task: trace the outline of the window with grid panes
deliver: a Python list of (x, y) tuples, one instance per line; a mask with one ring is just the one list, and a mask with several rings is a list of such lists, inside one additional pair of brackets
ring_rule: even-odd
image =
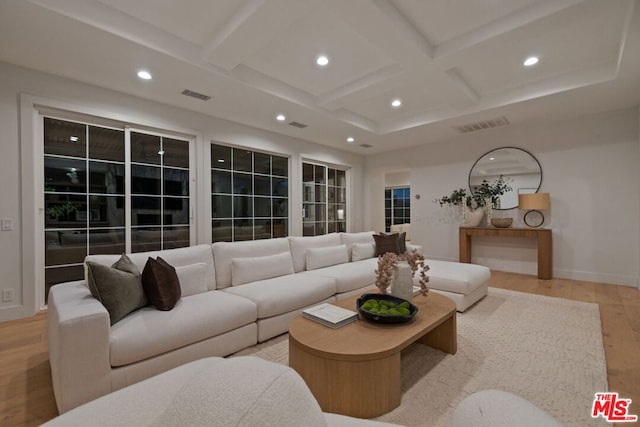
[(304, 162), (303, 167), (303, 236), (310, 236), (320, 235), (335, 232), (345, 232), (347, 215), (346, 204), (346, 170), (330, 168), (324, 165), (309, 163)]
[(211, 208), (212, 242), (266, 239), (288, 236), (288, 185), (289, 181), (288, 158), (234, 147), (212, 144), (211, 149)]
[(385, 228), (388, 233), (392, 224), (399, 224), (410, 223), (410, 187), (385, 188)]
[[(130, 132), (131, 160), (128, 164), (125, 158), (127, 132), (123, 130), (45, 117), (43, 121), (44, 207), (45, 299), (50, 287), (61, 282), (83, 279), (84, 273), (83, 264), (85, 256), (96, 254), (115, 254), (186, 246), (190, 245), (189, 206), (189, 142), (185, 141)], [(127, 205), (129, 205), (131, 228), (126, 230)], [(125, 172), (129, 168), (131, 172), (131, 182), (125, 182)], [(129, 187), (132, 195), (127, 201), (126, 192)]]

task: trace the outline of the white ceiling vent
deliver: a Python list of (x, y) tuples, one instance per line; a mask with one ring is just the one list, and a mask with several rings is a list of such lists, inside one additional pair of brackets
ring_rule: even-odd
[(200, 93), (186, 89), (184, 89), (180, 94), (184, 95), (198, 99), (204, 101), (211, 99), (211, 96), (210, 96)]
[(302, 129), (303, 129), (309, 126), (298, 122), (293, 121), (289, 123), (287, 123), (291, 126), (296, 127)]
[(504, 126), (508, 125), (509, 123), (508, 119), (504, 116), (498, 118), (492, 119), (454, 127), (456, 129), (462, 133), (466, 133), (486, 129)]
[(364, 143), (365, 144), (360, 144), (360, 147), (367, 148), (369, 148), (374, 147), (370, 144)]

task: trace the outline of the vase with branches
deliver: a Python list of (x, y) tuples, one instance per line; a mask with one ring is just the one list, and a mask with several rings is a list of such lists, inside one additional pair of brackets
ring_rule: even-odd
[(429, 267), (425, 262), (425, 258), (416, 250), (402, 254), (397, 254), (388, 252), (378, 257), (378, 267), (375, 271), (376, 277), (375, 285), (379, 289), (381, 293), (386, 294), (390, 285), (391, 285), (398, 270), (398, 263), (405, 260), (409, 265), (413, 277), (419, 270), (419, 279), (420, 291), (423, 295), (427, 295), (429, 289), (427, 285), (429, 278), (427, 274)]

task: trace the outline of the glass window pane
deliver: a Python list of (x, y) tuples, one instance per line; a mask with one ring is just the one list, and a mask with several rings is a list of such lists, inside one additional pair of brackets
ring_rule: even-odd
[(100, 230), (91, 230), (89, 234), (89, 254), (116, 254), (125, 252), (125, 228), (120, 229)]
[(323, 221), (326, 219), (325, 214), (325, 206), (327, 205), (321, 204), (316, 204), (315, 207), (315, 220), (318, 221)]
[(124, 185), (125, 169), (124, 164), (109, 163), (103, 162), (95, 162), (91, 161), (89, 164), (89, 190), (91, 193), (108, 194), (124, 194)]
[(212, 243), (219, 241), (232, 241), (232, 220), (212, 220)]
[(272, 178), (272, 184), (273, 188), (272, 193), (273, 196), (286, 197), (288, 197), (288, 180), (285, 178)]
[(160, 209), (161, 205), (161, 197), (133, 196), (131, 198), (132, 207), (131, 210), (131, 221), (132, 225), (161, 225), (161, 213)]
[(164, 225), (189, 224), (189, 198), (182, 198), (164, 197)]
[(336, 173), (336, 185), (340, 187), (346, 187), (346, 171), (342, 170), (337, 170)]
[(391, 197), (391, 191), (390, 189), (386, 189), (385, 192), (385, 199), (390, 199)]
[(254, 201), (255, 217), (271, 217), (271, 199), (262, 197), (256, 197), (253, 199)]
[(47, 266), (82, 263), (87, 254), (86, 246), (87, 240), (86, 230), (65, 230), (63, 231), (45, 231), (45, 265)]
[(242, 171), (251, 172), (252, 170), (252, 152), (244, 149), (239, 149), (233, 148), (233, 169), (238, 171)]
[(86, 162), (82, 160), (64, 159), (44, 156), (44, 173), (45, 181), (44, 186), (45, 192), (65, 192), (86, 193)]
[(271, 196), (271, 180), (269, 176), (254, 175), (254, 194), (258, 195)]
[(173, 139), (164, 137), (162, 138), (163, 164), (165, 166), (169, 166), (185, 168), (189, 169), (189, 143), (188, 141)]
[(233, 173), (233, 194), (244, 194), (248, 195), (253, 194), (252, 185), (252, 175), (248, 174), (240, 173)]
[(132, 194), (136, 194), (161, 195), (161, 167), (131, 165), (131, 176), (132, 180), (131, 187)]
[(187, 226), (180, 226), (178, 227), (165, 227), (163, 231), (163, 250), (190, 246), (190, 228)]
[(89, 126), (89, 158), (94, 159), (109, 160), (123, 162), (125, 161), (124, 131), (93, 126)]
[(271, 238), (271, 220), (254, 220), (254, 240), (263, 239), (267, 239)]
[(336, 170), (334, 169), (329, 169), (328, 172), (328, 178), (327, 185), (331, 186), (335, 186), (337, 185), (336, 176)]
[(280, 198), (271, 198), (272, 207), (272, 211), (273, 217), (288, 217), (288, 199)]
[(253, 208), (252, 197), (240, 196), (233, 196), (234, 208), (234, 218), (249, 218), (253, 217)]
[(303, 182), (313, 182), (314, 180), (314, 165), (306, 163), (303, 163)]
[(324, 222), (316, 222), (315, 225), (315, 235), (321, 235), (326, 234), (326, 227)]
[(86, 126), (87, 125), (49, 118), (44, 118), (44, 154), (50, 154), (86, 158)]
[(163, 168), (164, 182), (164, 195), (189, 196), (189, 170), (177, 169)]
[(233, 221), (234, 225), (234, 240), (237, 241), (253, 240), (253, 219), (238, 219)]
[(315, 188), (315, 201), (318, 202), (325, 202), (326, 198), (326, 187), (323, 185), (316, 185)]
[(212, 187), (211, 189), (212, 193), (224, 193), (231, 194), (231, 172), (213, 170), (211, 173), (211, 183)]
[(153, 228), (139, 228), (133, 229), (131, 233), (132, 245), (132, 252), (140, 252), (160, 250), (162, 249), (161, 241), (162, 237), (162, 232), (160, 228), (155, 227)]
[(87, 203), (86, 196), (80, 195), (45, 194), (45, 211), (46, 215), (45, 224), (45, 228), (86, 228), (87, 224)]
[(288, 234), (288, 221), (284, 219), (274, 219), (272, 222), (272, 237), (275, 238), (282, 237), (286, 237)]
[(323, 166), (315, 165), (314, 168), (314, 182), (318, 184), (325, 184), (325, 169), (327, 169)]
[(303, 220), (308, 221), (315, 221), (315, 204), (305, 203), (303, 206)]
[(288, 160), (286, 157), (272, 156), (272, 174), (278, 176), (285, 177), (289, 177), (288, 170)]
[(315, 234), (315, 223), (311, 222), (313, 223), (303, 223), (303, 236), (314, 236)]
[(391, 200), (385, 200), (385, 207), (386, 209), (390, 209), (391, 207)]
[(161, 138), (157, 136), (139, 133), (135, 132), (131, 132), (130, 136), (131, 144), (131, 160), (134, 162), (161, 165), (161, 155), (159, 154), (161, 149)]
[(211, 144), (211, 168), (223, 169), (230, 170), (232, 165), (231, 158), (231, 147), (221, 146), (222, 145)]
[(121, 227), (125, 225), (125, 221), (124, 196), (95, 196), (91, 195), (89, 199), (89, 223), (90, 227)]
[(254, 172), (264, 174), (271, 174), (271, 155), (254, 152)]
[(218, 196), (214, 195), (212, 198), (212, 218), (232, 218), (232, 203), (231, 196)]

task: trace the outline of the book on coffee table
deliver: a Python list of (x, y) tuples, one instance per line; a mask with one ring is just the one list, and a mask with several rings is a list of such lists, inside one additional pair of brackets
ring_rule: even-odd
[(333, 328), (338, 328), (357, 320), (358, 316), (357, 312), (343, 308), (328, 303), (325, 303), (303, 310), (303, 317)]

